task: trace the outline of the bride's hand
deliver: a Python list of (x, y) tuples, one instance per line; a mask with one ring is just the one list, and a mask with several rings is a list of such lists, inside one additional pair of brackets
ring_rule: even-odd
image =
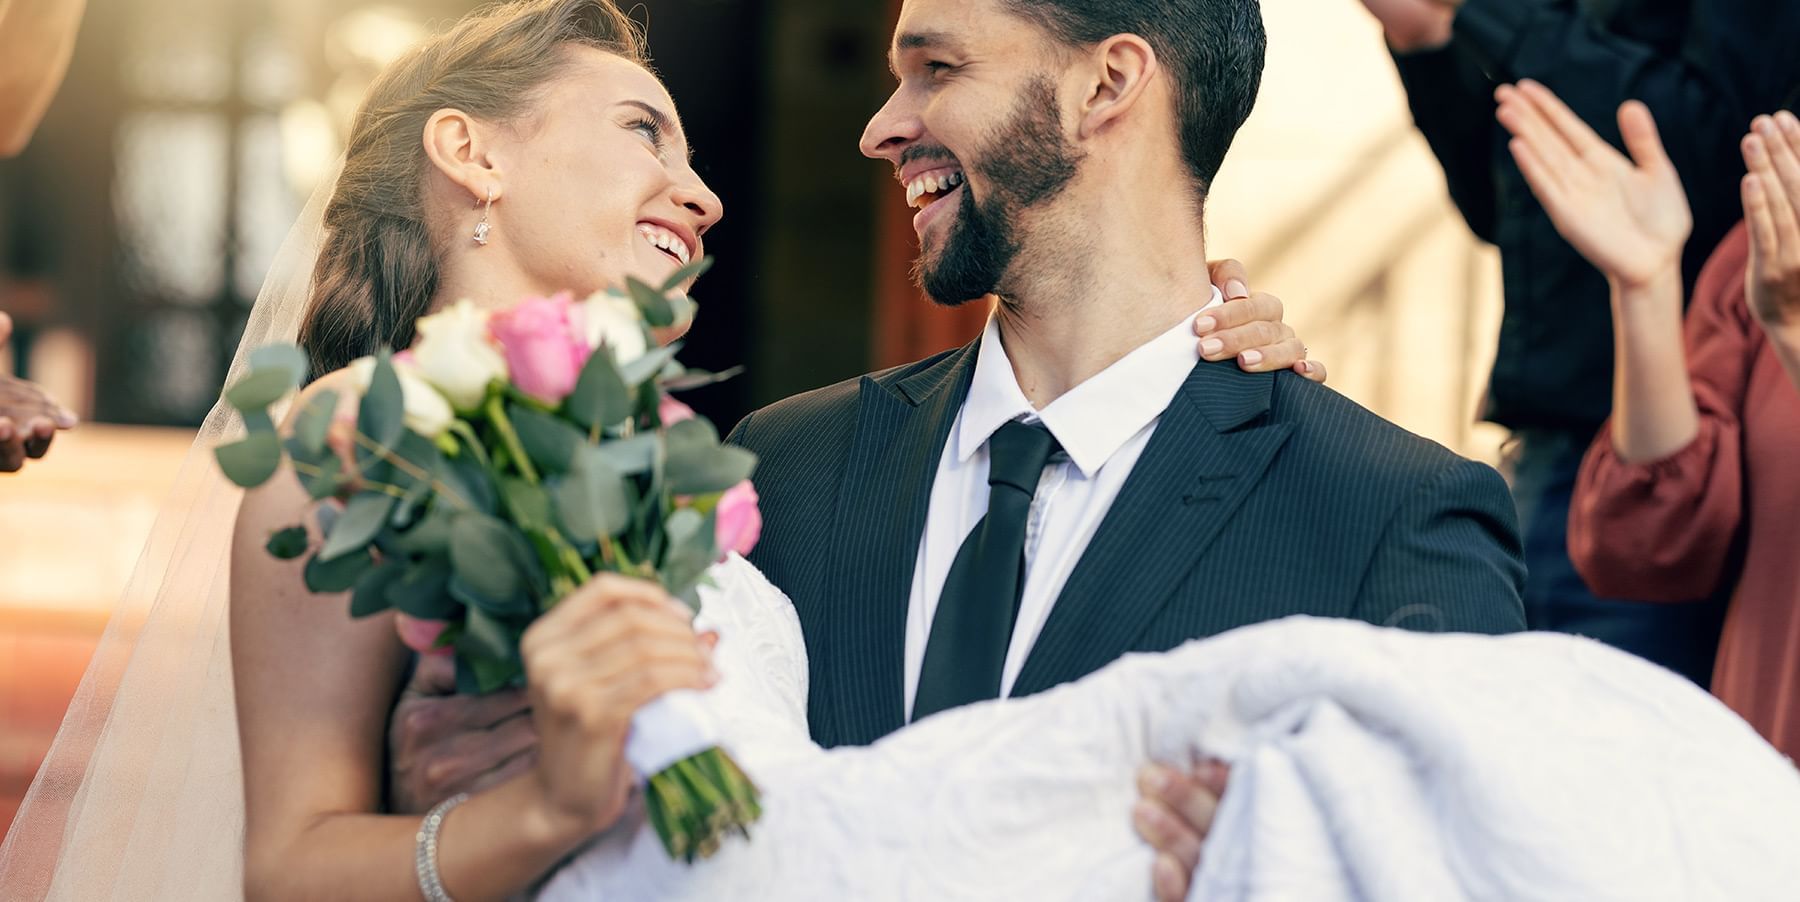
[(1324, 365), (1307, 359), (1308, 350), (1293, 328), (1283, 321), (1285, 310), (1280, 297), (1264, 292), (1252, 293), (1248, 286), (1248, 272), (1240, 261), (1227, 259), (1208, 263), (1211, 279), (1224, 298), (1224, 304), (1202, 312), (1195, 320), (1195, 329), (1202, 358), (1211, 362), (1236, 358), (1240, 368), (1247, 372), (1267, 372), (1290, 369), (1308, 379), (1322, 383), (1327, 379)]
[(687, 608), (651, 583), (603, 573), (557, 605), (524, 633), (522, 647), (534, 720), (541, 742), (535, 773), (544, 813), (557, 825), (583, 837), (610, 827), (623, 812), (635, 776), (622, 755), (632, 717), (641, 706), (671, 690), (708, 688), (716, 681), (706, 640), (694, 633)]
[(1149, 765), (1140, 771), (1138, 779), (1140, 798), (1133, 812), (1134, 828), (1157, 853), (1153, 864), (1152, 883), (1157, 902), (1180, 902), (1187, 898), (1192, 878), (1200, 863), (1202, 846), (1210, 829), (1219, 801), (1224, 793), (1229, 774), (1227, 766), (1218, 762), (1204, 762), (1191, 773), (1155, 764)]

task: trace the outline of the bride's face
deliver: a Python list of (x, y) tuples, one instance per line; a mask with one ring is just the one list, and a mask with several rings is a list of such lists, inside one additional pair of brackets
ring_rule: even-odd
[(684, 264), (703, 255), (702, 236), (722, 215), (722, 204), (690, 166), (689, 149), (672, 101), (662, 84), (644, 68), (611, 54), (589, 48), (571, 48), (567, 73), (545, 86), (534, 113), (513, 130), (497, 137), (496, 155), (505, 160), (503, 196), (492, 205), (495, 236), (505, 232), (505, 246), (530, 284), (543, 293), (570, 289), (580, 295), (622, 284), (627, 275), (658, 285)]

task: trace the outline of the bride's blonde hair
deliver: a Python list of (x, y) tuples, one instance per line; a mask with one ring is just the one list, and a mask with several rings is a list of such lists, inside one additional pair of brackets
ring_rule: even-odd
[(354, 120), (336, 189), (324, 213), (326, 236), (313, 276), (313, 292), (298, 336), (317, 378), (381, 347), (402, 348), (412, 344), (414, 321), (427, 313), (440, 273), (421, 202), (427, 162), (421, 142), (425, 123), (438, 109), (456, 108), (484, 120), (508, 123), (526, 111), (537, 88), (557, 75), (565, 62), (562, 45), (590, 46), (645, 65), (641, 30), (610, 0), (525, 0), (479, 9), (389, 66), (371, 87)]

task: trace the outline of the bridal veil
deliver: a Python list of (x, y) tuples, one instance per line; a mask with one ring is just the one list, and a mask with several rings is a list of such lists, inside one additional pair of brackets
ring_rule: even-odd
[[(222, 399), (204, 420), (54, 740), (0, 850), (0, 886), (8, 900), (230, 899), (242, 894), (243, 793), (228, 637), (229, 560), (233, 528), (243, 491), (221, 476), (212, 449), (242, 433), (242, 421)], [(312, 273), (323, 239), (323, 213), (336, 185), (339, 163), (316, 190), (280, 249), (259, 294), (227, 376), (228, 385), (246, 371), (249, 352), (266, 344), (295, 341), (310, 293)]]

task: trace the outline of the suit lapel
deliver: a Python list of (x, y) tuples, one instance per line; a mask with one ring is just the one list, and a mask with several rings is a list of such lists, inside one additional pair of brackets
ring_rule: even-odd
[(1161, 417), (1152, 437), (1059, 596), (1014, 685), (1013, 696), (1027, 695), (1090, 673), (1130, 650), (1257, 482), (1290, 433), (1291, 426), (1261, 422), (1270, 406), (1274, 374), (1244, 375), (1231, 363), (1201, 362)]
[[(813, 705), (814, 734), (824, 745), (865, 744), (904, 726), (904, 637), (913, 575), (941, 453), (968, 389), (978, 345), (972, 344), (911, 377), (890, 384), (865, 376), (860, 389), (859, 420), (836, 511), (834, 535), (839, 536), (819, 642), (809, 642), (809, 653), (815, 657), (813, 693), (828, 706)], [(833, 726), (821, 731), (820, 718)]]

